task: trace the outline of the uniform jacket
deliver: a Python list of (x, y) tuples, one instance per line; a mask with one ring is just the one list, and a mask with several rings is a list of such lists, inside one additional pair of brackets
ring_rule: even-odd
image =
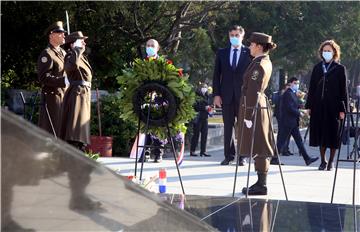
[(339, 112), (346, 112), (348, 102), (347, 83), (346, 70), (344, 66), (336, 62), (332, 62), (325, 76), (322, 61), (314, 66), (311, 76), (310, 84), (307, 101), (305, 107), (306, 108), (311, 110), (310, 121), (310, 146), (323, 146), (331, 148), (339, 148), (339, 137), (340, 127)]
[(300, 118), (299, 102), (298, 98), (295, 93), (290, 89), (292, 88), (288, 88), (284, 93), (281, 98), (280, 103), (280, 119), (283, 126), (292, 128), (300, 126), (299, 125), (299, 116)]
[(62, 139), (68, 141), (74, 141), (81, 142), (85, 144), (90, 144), (90, 126), (91, 104), (91, 88), (86, 86), (77, 84), (71, 84), (75, 81), (84, 81), (91, 82), (92, 78), (92, 69), (87, 59), (83, 54), (83, 51), (78, 48), (73, 48), (67, 55), (65, 59), (65, 69), (69, 78), (70, 86), (66, 93), (64, 101), (63, 126), (61, 136)]
[[(258, 107), (267, 107), (267, 99), (264, 93), (270, 79), (272, 71), (272, 64), (267, 54), (256, 58), (251, 62), (244, 74), (244, 81), (242, 89), (242, 93), (239, 110), (239, 120), (237, 123), (238, 150), (240, 155), (247, 156), (251, 154), (251, 144), (253, 127), (255, 126), (253, 153), (252, 154), (256, 154), (260, 157), (266, 157), (275, 155), (273, 150), (274, 144), (270, 121), (271, 117), (271, 109), (258, 109), (256, 122), (254, 121), (255, 117), (255, 110), (254, 110), (258, 97), (258, 92), (260, 92), (259, 96)], [(247, 128), (244, 122), (244, 119), (251, 120), (253, 124), (251, 128)], [(247, 108), (245, 110), (245, 103)], [(253, 107), (250, 109), (247, 107)]]
[[(61, 126), (62, 106), (65, 89), (64, 66), (64, 58), (66, 53), (62, 48), (58, 52), (50, 43), (47, 48), (42, 51), (38, 59), (37, 64), (38, 79), (42, 87), (42, 100), (41, 102), (46, 104), (56, 133), (58, 136), (60, 131)], [(39, 126), (50, 133), (53, 134), (52, 128), (46, 113), (44, 106), (40, 106)]]
[(241, 54), (238, 61), (237, 68), (234, 70), (232, 69), (230, 61), (230, 55), (231, 47), (219, 49), (216, 55), (215, 66), (213, 80), (213, 96), (221, 96), (223, 104), (230, 104), (234, 95), (235, 100), (238, 104), (241, 94), (241, 88), (243, 81), (243, 75), (247, 67), (251, 61), (250, 52), (248, 48), (242, 45), (241, 48)]

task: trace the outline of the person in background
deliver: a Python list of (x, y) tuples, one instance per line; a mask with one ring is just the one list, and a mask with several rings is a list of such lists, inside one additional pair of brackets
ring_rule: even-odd
[(310, 157), (305, 149), (299, 128), (299, 121), (301, 114), (299, 107), (299, 101), (297, 95), (299, 88), (299, 80), (294, 77), (287, 82), (290, 86), (283, 94), (281, 98), (280, 107), (280, 111), (279, 109), (280, 116), (282, 123), (282, 129), (277, 141), (277, 146), (279, 153), (283, 153), (284, 149), (286, 149), (287, 143), (291, 136), (293, 137), (298, 148), (299, 152), (302, 156), (307, 166), (316, 161), (319, 157)]
[[(282, 127), (280, 115), (280, 104), (281, 98), (284, 93), (290, 86), (290, 84), (286, 83), (281, 90), (277, 92), (273, 99), (273, 102), (275, 106), (274, 109), (274, 115), (277, 121), (278, 125), (277, 141), (281, 131)], [(294, 155), (291, 153), (289, 148), (290, 138), (289, 139), (286, 143), (287, 144), (284, 150), (281, 154), (281, 155), (286, 156)], [(272, 159), (272, 161), (276, 159), (278, 159), (276, 158), (274, 159)], [(273, 163), (276, 164), (278, 163)]]
[[(219, 49), (216, 55), (213, 79), (213, 85), (214, 107), (222, 107), (222, 113), (224, 125), (224, 159), (221, 163), (221, 165), (228, 165), (233, 162), (235, 155), (235, 148), (233, 136), (233, 129), (235, 121), (238, 117), (239, 106), (244, 73), (251, 61), (249, 49), (242, 44), (243, 39), (246, 31), (240, 26), (236, 25), (230, 28), (228, 34), (231, 46), (221, 49)], [(244, 157), (239, 157), (239, 165), (244, 166), (246, 162)]]
[[(46, 29), (45, 33), (48, 38), (48, 45), (41, 53), (37, 62), (37, 66), (38, 78), (42, 88), (41, 95), (41, 103), (43, 104), (40, 108), (39, 122), (38, 123), (39, 127), (47, 131), (55, 136), (59, 135), (61, 127), (61, 123), (63, 100), (66, 88), (69, 85), (64, 68), (64, 59), (66, 52), (60, 46), (65, 43), (65, 31), (63, 28), (63, 24), (60, 20), (51, 25)], [(46, 114), (48, 110), (49, 115)]]
[(200, 156), (210, 157), (212, 155), (206, 154), (206, 148), (208, 129), (208, 118), (209, 114), (212, 110), (211, 106), (209, 104), (208, 90), (208, 86), (206, 84), (202, 84), (200, 89), (196, 90), (197, 100), (194, 107), (197, 114), (192, 124), (193, 124), (193, 135), (191, 139), (190, 157), (191, 156), (198, 156), (195, 152), (198, 143), (199, 137), (200, 133), (201, 135), (200, 146)]
[[(311, 76), (307, 100), (305, 107), (308, 111), (310, 115), (310, 138), (309, 142), (310, 146), (318, 146), (320, 150), (321, 163), (318, 170), (332, 170), (335, 153), (340, 144), (340, 131), (341, 121), (344, 119), (348, 106), (347, 79), (345, 66), (339, 63), (340, 57), (340, 46), (333, 40), (326, 40), (320, 44), (318, 52), (321, 61), (314, 66)], [(330, 157), (328, 163), (325, 154), (327, 148), (330, 148)]]
[[(153, 148), (149, 148), (143, 149), (143, 151), (138, 161), (138, 162), (142, 162), (143, 158), (145, 162), (149, 161), (152, 153), (154, 156), (154, 162), (157, 163), (162, 162), (163, 151), (163, 147), (164, 143), (160, 139), (153, 135), (149, 133), (146, 136), (146, 144), (144, 145), (152, 145), (155, 147)], [(159, 57), (158, 53), (160, 48), (160, 46), (157, 40), (153, 39), (149, 39), (146, 43), (146, 59), (153, 58), (155, 59)]]

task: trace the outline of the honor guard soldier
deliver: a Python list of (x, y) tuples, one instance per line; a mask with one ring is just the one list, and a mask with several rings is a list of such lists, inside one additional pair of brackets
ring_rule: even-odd
[(54, 134), (55, 138), (59, 134), (61, 125), (62, 106), (65, 89), (68, 83), (64, 69), (64, 58), (66, 54), (64, 50), (59, 46), (65, 43), (65, 31), (63, 28), (63, 22), (58, 21), (48, 27), (45, 32), (45, 33), (48, 38), (49, 45), (41, 52), (37, 62), (37, 69), (39, 81), (42, 87), (41, 98), (41, 103), (39, 119), (39, 126), (50, 133)]
[[(241, 92), (242, 94), (240, 104), (238, 127), (238, 153), (242, 156), (252, 156), (255, 161), (255, 170), (257, 171), (258, 181), (248, 189), (248, 195), (266, 195), (267, 191), (266, 180), (269, 167), (269, 157), (273, 156), (275, 152), (275, 144), (270, 118), (271, 114), (265, 92), (272, 73), (272, 63), (268, 55), (269, 51), (276, 48), (276, 44), (272, 42), (272, 37), (263, 33), (253, 32), (248, 41), (252, 44), (249, 46), (251, 54), (254, 58), (248, 67), (244, 74), (244, 81)], [(243, 188), (242, 193), (246, 194), (248, 188)]]

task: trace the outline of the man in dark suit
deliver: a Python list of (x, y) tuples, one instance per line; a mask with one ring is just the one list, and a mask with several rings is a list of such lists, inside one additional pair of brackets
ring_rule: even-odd
[(299, 82), (297, 78), (293, 77), (287, 82), (291, 85), (284, 93), (281, 98), (280, 103), (280, 115), (282, 123), (282, 131), (279, 135), (277, 145), (279, 152), (282, 153), (286, 147), (286, 142), (292, 135), (294, 139), (301, 155), (302, 155), (306, 165), (309, 165), (319, 159), (319, 157), (310, 157), (305, 149), (299, 129), (299, 118), (301, 114), (299, 107), (299, 102), (296, 93), (299, 88)]
[[(214, 105), (222, 108), (222, 112), (224, 125), (224, 154), (225, 158), (221, 163), (221, 165), (229, 165), (234, 160), (235, 154), (235, 148), (232, 134), (235, 120), (238, 116), (239, 106), (241, 93), (241, 89), (243, 81), (243, 74), (251, 61), (249, 49), (242, 44), (245, 32), (243, 28), (240, 26), (235, 25), (230, 28), (229, 33), (229, 37), (231, 45), (230, 47), (219, 49), (216, 55), (214, 74), (213, 79), (213, 85)], [(239, 165), (245, 165), (245, 161), (243, 157), (240, 157)]]

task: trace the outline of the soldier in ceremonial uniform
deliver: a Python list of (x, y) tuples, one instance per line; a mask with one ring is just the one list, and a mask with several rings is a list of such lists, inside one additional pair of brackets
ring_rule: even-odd
[[(244, 82), (241, 93), (242, 93), (239, 112), (238, 131), (238, 153), (242, 156), (253, 156), (255, 161), (255, 170), (257, 171), (258, 181), (249, 188), (248, 195), (267, 195), (266, 181), (269, 164), (269, 158), (274, 155), (274, 144), (271, 128), (269, 114), (271, 115), (270, 109), (261, 109), (261, 107), (267, 107), (267, 100), (264, 92), (266, 89), (272, 73), (272, 64), (268, 55), (269, 51), (276, 48), (276, 44), (272, 42), (272, 37), (263, 33), (253, 32), (248, 41), (251, 43), (250, 48), (251, 54), (254, 58), (248, 67), (244, 74)], [(254, 122), (257, 102), (258, 100), (258, 106), (256, 122)], [(252, 138), (254, 138), (253, 151), (251, 155), (251, 148)], [(247, 189), (243, 187), (242, 192), (246, 194)], [(253, 127), (255, 127), (255, 131), (253, 135)]]
[[(48, 37), (49, 44), (41, 53), (37, 62), (37, 68), (39, 81), (42, 87), (41, 98), (41, 102), (44, 104), (40, 107), (39, 126), (50, 133), (56, 135), (58, 135), (60, 131), (63, 99), (66, 87), (68, 83), (64, 69), (64, 59), (66, 52), (59, 46), (65, 44), (65, 31), (63, 28), (63, 22), (58, 21), (48, 27), (45, 32)], [(50, 118), (54, 128), (54, 132), (51, 126)], [(47, 114), (46, 109), (48, 109), (50, 120)]]
[(87, 58), (84, 54), (86, 44), (84, 40), (88, 38), (80, 31), (76, 31), (66, 36), (66, 42), (65, 47), (69, 49), (65, 59), (65, 69), (70, 82), (70, 86), (65, 95), (62, 123), (61, 138), (83, 151), (85, 145), (90, 144), (90, 133), (91, 97), (91, 91), (92, 69)]

